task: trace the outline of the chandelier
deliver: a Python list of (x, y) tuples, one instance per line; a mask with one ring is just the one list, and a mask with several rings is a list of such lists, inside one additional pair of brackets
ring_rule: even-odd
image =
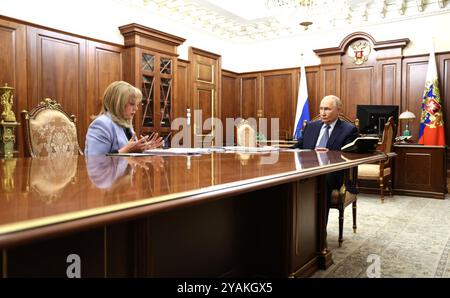
[(278, 22), (286, 26), (292, 27), (294, 26), (301, 25), (306, 30), (317, 21), (320, 13), (320, 18), (327, 18), (323, 15), (334, 11), (336, 4), (341, 1), (335, 0), (266, 0), (266, 6)]

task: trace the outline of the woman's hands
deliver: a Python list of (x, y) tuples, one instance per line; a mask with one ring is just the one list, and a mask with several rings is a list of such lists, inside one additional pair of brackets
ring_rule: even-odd
[(153, 149), (158, 148), (164, 145), (164, 141), (162, 137), (159, 137), (158, 133), (156, 133), (150, 136), (149, 144), (149, 148), (146, 149)]
[(140, 136), (142, 137), (138, 140), (134, 134), (131, 139), (129, 141), (125, 146), (118, 150), (119, 153), (139, 153), (144, 151), (145, 150), (157, 148), (163, 145), (163, 138), (158, 136), (158, 133), (154, 133), (151, 137), (147, 136)]
[(145, 170), (149, 170), (151, 165), (151, 167), (156, 171), (154, 172), (159, 172), (164, 170), (164, 161), (163, 157), (154, 155), (156, 156), (131, 157), (127, 159), (128, 163), (132, 166), (133, 169), (136, 169), (138, 167), (142, 168)]

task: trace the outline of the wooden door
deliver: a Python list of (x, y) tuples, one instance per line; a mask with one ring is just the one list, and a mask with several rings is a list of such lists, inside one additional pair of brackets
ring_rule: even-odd
[(203, 123), (210, 118), (220, 118), (220, 94), (221, 81), (218, 79), (221, 72), (221, 56), (198, 49), (189, 47), (189, 59), (191, 63), (192, 91), (192, 112), (193, 142), (195, 147), (202, 146), (212, 146), (217, 144), (216, 135), (218, 130), (223, 129), (214, 125), (208, 126)]

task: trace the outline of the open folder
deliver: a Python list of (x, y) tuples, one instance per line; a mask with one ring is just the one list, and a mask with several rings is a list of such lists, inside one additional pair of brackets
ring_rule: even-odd
[(352, 142), (346, 145), (341, 148), (341, 151), (349, 152), (362, 153), (372, 152), (375, 151), (379, 141), (379, 137), (358, 137)]

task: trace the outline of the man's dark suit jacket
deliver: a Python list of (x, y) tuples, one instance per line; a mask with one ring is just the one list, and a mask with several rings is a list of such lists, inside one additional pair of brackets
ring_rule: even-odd
[[(329, 150), (335, 150), (339, 151), (341, 147), (353, 141), (358, 135), (358, 131), (356, 127), (350, 123), (338, 119), (334, 128), (330, 136), (326, 146)], [(309, 149), (314, 149), (322, 127), (323, 123), (320, 119), (309, 123), (306, 126), (299, 141), (292, 148)], [(339, 189), (342, 184), (343, 178), (343, 171), (338, 172), (334, 172), (327, 175), (326, 179), (328, 188), (329, 188), (328, 195), (329, 196), (332, 189)], [(352, 192), (356, 192), (355, 187), (348, 186), (348, 190)]]
[[(338, 119), (334, 128), (330, 136), (326, 146), (330, 150), (340, 150), (342, 146), (343, 146), (351, 142), (358, 136), (358, 132), (356, 127), (350, 123)], [(294, 148), (307, 149), (314, 149), (322, 127), (323, 123), (320, 119), (309, 123), (306, 126), (299, 141), (294, 146)]]

